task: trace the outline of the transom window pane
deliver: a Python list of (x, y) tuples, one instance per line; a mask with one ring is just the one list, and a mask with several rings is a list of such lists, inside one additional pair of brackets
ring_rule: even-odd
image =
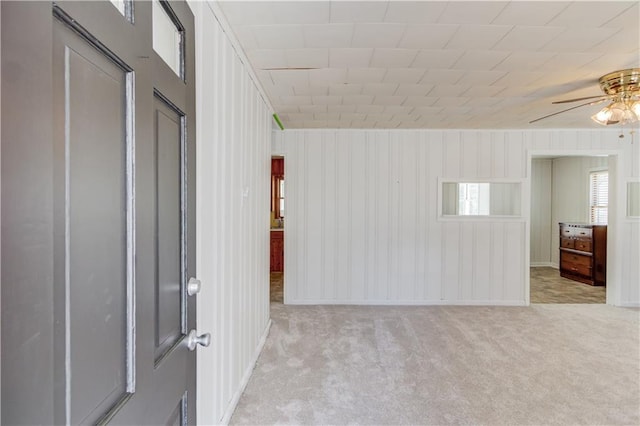
[(158, 0), (153, 0), (153, 48), (156, 52), (179, 77), (183, 79), (183, 35), (184, 31), (177, 19), (167, 4)]

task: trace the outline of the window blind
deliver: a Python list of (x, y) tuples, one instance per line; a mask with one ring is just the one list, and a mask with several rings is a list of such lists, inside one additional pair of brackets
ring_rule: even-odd
[(608, 220), (608, 171), (590, 172), (590, 222), (594, 224), (607, 224)]

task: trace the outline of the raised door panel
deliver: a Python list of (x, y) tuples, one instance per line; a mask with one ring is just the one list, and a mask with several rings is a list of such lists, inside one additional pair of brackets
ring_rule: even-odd
[(58, 369), (58, 380), (65, 383), (67, 394), (64, 410), (60, 409), (60, 418), (74, 424), (96, 422), (128, 396), (132, 387), (134, 370), (131, 363), (133, 346), (133, 312), (131, 308), (133, 286), (132, 217), (132, 181), (128, 169), (131, 163), (131, 131), (127, 123), (133, 100), (128, 89), (130, 70), (81, 38), (59, 21), (54, 26), (54, 94), (60, 105), (56, 110), (57, 136), (54, 151), (57, 160), (55, 171), (55, 218), (58, 229), (54, 237), (57, 253), (54, 264), (57, 288), (55, 308), (56, 334), (61, 350), (57, 355), (56, 364), (67, 368)]

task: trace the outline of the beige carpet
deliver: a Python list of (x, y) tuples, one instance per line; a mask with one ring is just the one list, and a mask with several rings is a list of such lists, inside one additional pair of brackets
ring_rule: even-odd
[(602, 305), (535, 305), (531, 307), (375, 307), (353, 306), (287, 306), (273, 302), (271, 332), (252, 377), (231, 420), (231, 424), (370, 424), (483, 424), (490, 425), (539, 424), (583, 425), (590, 424), (640, 424), (640, 384), (639, 311)]

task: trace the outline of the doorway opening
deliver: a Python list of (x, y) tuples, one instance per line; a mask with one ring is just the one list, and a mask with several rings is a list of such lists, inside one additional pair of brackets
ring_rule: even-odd
[(273, 156), (271, 166), (271, 192), (270, 233), (270, 299), (272, 303), (283, 303), (284, 285), (284, 253), (285, 191), (284, 158)]
[(603, 304), (607, 302), (606, 277), (608, 204), (610, 157), (605, 155), (601, 156), (552, 155), (538, 156), (531, 157), (530, 263), (530, 303)]

